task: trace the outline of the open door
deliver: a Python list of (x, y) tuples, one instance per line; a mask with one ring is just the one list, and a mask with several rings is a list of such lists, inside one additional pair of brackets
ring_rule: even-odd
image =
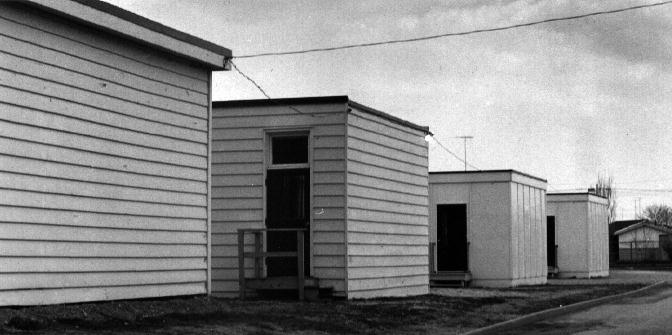
[(547, 216), (547, 266), (550, 267), (557, 268), (557, 256), (556, 239), (555, 232), (556, 234), (555, 223), (555, 216)]
[(467, 204), (443, 204), (437, 206), (437, 271), (468, 271), (468, 255), (467, 226)]
[[(304, 228), (309, 229), (309, 194), (310, 178), (309, 169), (281, 169), (279, 170), (268, 170), (266, 184), (267, 207), (266, 228)], [(297, 233), (293, 231), (268, 231), (266, 239), (266, 250), (270, 252), (295, 252), (297, 247)], [(298, 272), (296, 257), (266, 258), (267, 277), (290, 276), (296, 276)], [(304, 235), (304, 274), (309, 275), (310, 246), (309, 239), (310, 235), (308, 229)]]

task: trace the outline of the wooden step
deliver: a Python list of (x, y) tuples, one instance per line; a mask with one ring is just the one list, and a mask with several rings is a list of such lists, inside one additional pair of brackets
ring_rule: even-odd
[[(261, 290), (294, 290), (298, 289), (298, 281), (297, 277), (293, 276), (286, 276), (282, 277), (270, 277), (259, 279), (254, 279), (250, 278), (245, 280), (245, 286), (250, 289)], [(312, 277), (306, 277), (304, 287), (307, 288), (319, 288), (319, 279)]]
[(435, 272), (430, 274), (430, 285), (434, 287), (456, 287), (454, 286), (466, 287), (472, 279), (471, 273), (468, 271), (441, 271), (439, 272)]

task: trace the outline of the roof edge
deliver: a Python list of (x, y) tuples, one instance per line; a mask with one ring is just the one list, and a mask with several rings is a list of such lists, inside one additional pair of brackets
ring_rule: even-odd
[(475, 170), (465, 171), (430, 171), (429, 174), (468, 174), (491, 173), (513, 173), (521, 175), (530, 178), (547, 183), (547, 180), (542, 178), (531, 175), (514, 169), (499, 169), (497, 170), (479, 170), (473, 171)]
[(627, 232), (637, 229), (641, 227), (647, 227), (663, 232), (668, 233), (672, 233), (672, 227), (668, 227), (655, 224), (651, 223), (647, 221), (641, 221), (641, 222), (630, 225), (614, 232), (613, 234), (616, 235), (620, 235)]
[(378, 110), (359, 103), (351, 100), (349, 100), (348, 105), (373, 115), (386, 119), (390, 121), (413, 129), (424, 132), (426, 134), (432, 134), (429, 130), (429, 126), (421, 126), (384, 112)]
[(212, 101), (212, 108), (241, 107), (266, 106), (299, 105), (337, 103), (343, 103), (349, 106), (370, 114), (380, 117), (395, 123), (417, 130), (424, 132), (426, 134), (431, 134), (428, 127), (418, 125), (381, 111), (372, 108), (353, 101), (346, 95), (336, 95), (332, 96), (295, 97), (285, 98), (261, 99), (229, 100)]
[[(215, 69), (225, 69), (225, 62), (215, 64), (210, 56), (200, 55), (193, 51), (187, 52), (179, 43), (195, 50), (201, 49), (205, 53), (219, 57), (225, 60), (232, 57), (231, 50), (200, 38), (167, 26), (112, 4), (98, 0), (62, 0), (52, 3), (42, 0), (8, 0), (12, 2), (25, 4), (93, 27), (148, 45), (174, 53), (201, 63)], [(108, 15), (124, 22), (134, 25), (154, 34), (163, 35), (179, 44), (170, 46), (163, 42), (154, 41), (147, 35), (143, 36), (143, 32), (130, 29), (125, 30), (116, 26), (109, 27), (100, 22), (96, 22), (85, 14), (74, 9), (70, 10), (66, 7), (69, 3), (86, 7), (103, 15)]]
[(325, 96), (303, 97), (280, 98), (268, 99), (254, 99), (232, 100), (221, 100), (212, 102), (212, 108), (237, 107), (268, 106), (289, 105), (312, 104), (339, 103), (346, 103), (350, 100), (347, 96), (341, 95), (337, 95), (333, 96)]
[(107, 13), (144, 27), (153, 31), (167, 35), (181, 41), (201, 47), (210, 51), (215, 52), (227, 57), (232, 57), (232, 50), (206, 40), (165, 25), (104, 1), (96, 0), (70, 0)]

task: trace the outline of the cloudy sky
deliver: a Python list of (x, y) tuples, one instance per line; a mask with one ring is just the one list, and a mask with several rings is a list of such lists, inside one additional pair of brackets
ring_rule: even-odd
[[(584, 188), (595, 182), (599, 172), (612, 175), (618, 188), (619, 216), (633, 218), (636, 201), (641, 198), (642, 205), (664, 202), (672, 205), (672, 191), (650, 191), (672, 188), (672, 5), (511, 30), (403, 44), (300, 55), (238, 59), (235, 63), (274, 97), (349, 95), (353, 100), (431, 128), (440, 142), (462, 157), (461, 134), (475, 137), (468, 144), (468, 161), (480, 169), (515, 169), (548, 179), (550, 191)], [(621, 0), (599, 1), (565, 0), (515, 0), (505, 1), (466, 0), (346, 1), (319, 0), (106, 0), (141, 15), (232, 49), (235, 55), (294, 50), (413, 37), (495, 27), (649, 3), (657, 0)], [(214, 100), (264, 98), (253, 86), (234, 71), (215, 74)], [(463, 169), (463, 164), (442, 150), (436, 143), (430, 142), (430, 171)]]

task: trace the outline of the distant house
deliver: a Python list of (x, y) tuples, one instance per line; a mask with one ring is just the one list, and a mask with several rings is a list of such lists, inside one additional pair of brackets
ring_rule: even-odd
[(429, 177), (430, 231), (430, 277), (434, 283), (458, 280), (466, 282), (471, 280), (473, 285), (499, 287), (540, 284), (546, 283), (547, 274), (546, 253), (546, 181), (514, 170), (495, 170), (489, 171), (449, 172), (431, 172)]
[(559, 277), (570, 277), (587, 278), (608, 276), (609, 272), (608, 217), (608, 200), (591, 193), (548, 193), (547, 198), (547, 260), (549, 264), (549, 269), (553, 268)]
[(0, 1), (0, 305), (30, 305), (209, 293), (209, 146), (211, 71), (223, 70), (231, 51), (153, 22), (101, 1), (63, 0)]
[(624, 220), (616, 221), (612, 222), (609, 226), (609, 261), (610, 265), (615, 265), (619, 260), (619, 247), (618, 236), (614, 234), (617, 231), (629, 226), (642, 222), (642, 219), (636, 220)]
[(670, 261), (669, 256), (660, 247), (660, 235), (663, 235), (672, 233), (672, 227), (663, 226), (644, 221), (626, 227), (615, 232), (614, 235), (618, 237), (619, 247), (619, 261), (624, 262), (653, 261)]
[[(259, 289), (300, 287), (297, 275), (305, 273), (305, 288), (332, 289), (334, 295), (349, 298), (428, 294), (428, 187), (427, 129), (352, 101), (346, 96), (330, 96), (263, 100), (219, 101), (213, 103), (213, 233), (212, 237), (213, 267), (213, 293), (220, 296), (235, 296), (255, 293)], [(297, 260), (299, 250), (304, 255), (303, 263)], [(254, 257), (255, 249), (266, 258)], [(239, 273), (242, 264), (245, 272)]]

